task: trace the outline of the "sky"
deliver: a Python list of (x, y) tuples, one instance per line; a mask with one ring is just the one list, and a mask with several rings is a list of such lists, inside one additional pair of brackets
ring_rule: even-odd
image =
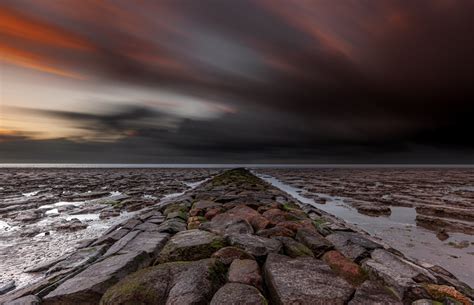
[(473, 138), (474, 98), (474, 0), (356, 0), (338, 1), (316, 0), (168, 0), (145, 1), (141, 0), (1, 0), (0, 5), (0, 163), (280, 163), (474, 163), (474, 142)]

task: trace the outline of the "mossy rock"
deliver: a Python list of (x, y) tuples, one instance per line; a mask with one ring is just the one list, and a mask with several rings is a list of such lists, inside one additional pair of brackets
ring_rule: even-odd
[(188, 210), (189, 209), (185, 206), (181, 204), (177, 203), (178, 204), (173, 204), (166, 207), (163, 212), (164, 215), (167, 216), (172, 213), (186, 213), (187, 215)]
[(100, 305), (144, 305), (167, 304), (204, 304), (208, 303), (214, 294), (225, 281), (226, 267), (216, 259), (204, 259), (199, 261), (189, 262), (173, 262), (143, 269), (128, 276), (115, 285), (108, 289), (101, 299)]
[(292, 250), (289, 256), (294, 257), (305, 256), (309, 256), (313, 257), (314, 255), (310, 249), (304, 245), (298, 242), (294, 244), (294, 246), (290, 249)]
[(179, 232), (170, 239), (161, 252), (157, 262), (162, 263), (173, 261), (188, 261), (201, 259), (210, 257), (214, 252), (226, 246), (225, 240), (221, 236), (202, 230), (195, 229)]
[(209, 183), (214, 187), (232, 184), (239, 185), (247, 185), (250, 187), (252, 187), (264, 189), (269, 186), (265, 182), (249, 172), (249, 171), (243, 168), (236, 168), (238, 169), (229, 170), (213, 178)]
[(209, 220), (205, 217), (203, 216), (198, 216), (198, 219), (201, 223), (206, 222)]
[(294, 203), (290, 202), (288, 203), (284, 203), (281, 205), (281, 209), (288, 212), (294, 210), (300, 210), (300, 207)]
[(178, 218), (182, 219), (186, 221), (188, 218), (188, 213), (184, 210), (179, 210), (170, 212), (166, 215), (166, 219)]
[(166, 300), (166, 293), (167, 283), (170, 280), (168, 268), (145, 268), (128, 276), (105, 292), (100, 302), (101, 305), (116, 305), (121, 304), (125, 305), (140, 304), (164, 304)]
[(326, 236), (332, 233), (332, 230), (328, 228), (328, 224), (330, 224), (328, 221), (322, 218), (317, 219), (313, 220), (313, 224), (318, 232), (324, 236)]
[(241, 249), (236, 247), (229, 246), (220, 249), (213, 254), (212, 257), (217, 259), (221, 262), (226, 265), (230, 265), (235, 259), (248, 259), (255, 260), (255, 257)]
[(287, 237), (278, 237), (275, 239), (277, 239), (282, 242), (283, 246), (283, 250), (285, 254), (293, 258), (305, 256), (314, 257), (313, 253), (308, 247), (303, 244), (298, 242), (291, 238)]

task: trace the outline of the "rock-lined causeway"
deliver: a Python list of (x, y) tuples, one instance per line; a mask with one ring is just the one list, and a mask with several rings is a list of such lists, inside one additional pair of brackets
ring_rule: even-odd
[(223, 172), (193, 189), (168, 201), (149, 205), (132, 217), (111, 227), (101, 236), (83, 243), (75, 252), (58, 258), (43, 269), (37, 271), (41, 278), (35, 283), (0, 296), (0, 304), (45, 304), (49, 305), (96, 304), (106, 305), (147, 304), (329, 304), (414, 304), (472, 304), (474, 291), (442, 267), (410, 260), (400, 252), (323, 211), (297, 201), (244, 169), (236, 169)]

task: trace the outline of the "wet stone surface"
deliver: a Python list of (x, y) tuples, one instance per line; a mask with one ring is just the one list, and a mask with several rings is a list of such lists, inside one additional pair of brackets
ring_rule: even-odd
[[(24, 273), (23, 271), (71, 253), (80, 246), (81, 241), (99, 237), (109, 228), (120, 223), (141, 211), (152, 207), (172, 194), (178, 194), (190, 189), (198, 183), (216, 174), (219, 170), (207, 169), (0, 169), (0, 281), (15, 280), (17, 288), (36, 281), (42, 276), (34, 273)], [(160, 224), (159, 219), (155, 218), (150, 221), (156, 225)], [(178, 231), (177, 225), (169, 224)], [(148, 222), (142, 226), (149, 226)]]
[(212, 299), (210, 305), (219, 305), (223, 304), (230, 305), (239, 305), (243, 304), (254, 305), (264, 305), (268, 304), (268, 303), (264, 296), (254, 287), (248, 285), (236, 283), (228, 283), (218, 290)]
[[(297, 201), (244, 169), (236, 169), (223, 172), (199, 186), (169, 200), (149, 207), (110, 227), (99, 236), (83, 244), (83, 248), (73, 251), (71, 255), (60, 256), (34, 270), (40, 278), (38, 282), (0, 296), (0, 304), (14, 301), (58, 305), (89, 304), (115, 305), (144, 304), (303, 304), (409, 304), (423, 302), (451, 304), (471, 302), (472, 289), (440, 266), (421, 264), (411, 260), (398, 251), (375, 241), (372, 237), (337, 219), (330, 217), (311, 206)], [(294, 232), (285, 236), (258, 233), (267, 232)]]
[(265, 264), (264, 270), (267, 284), (270, 290), (272, 301), (278, 304), (345, 304), (352, 296), (354, 289), (350, 284), (341, 277), (337, 276), (325, 262), (309, 257), (302, 257), (293, 259), (277, 254), (271, 254)]
[[(472, 286), (474, 282), (474, 211), (474, 169), (440, 168), (318, 168), (296, 169), (278, 169), (254, 169), (255, 173), (267, 181), (301, 201), (342, 219), (369, 233), (414, 259), (436, 265), (442, 264), (448, 270)], [(367, 252), (354, 242), (347, 243), (341, 235), (328, 237), (339, 251), (358, 261), (368, 256)]]

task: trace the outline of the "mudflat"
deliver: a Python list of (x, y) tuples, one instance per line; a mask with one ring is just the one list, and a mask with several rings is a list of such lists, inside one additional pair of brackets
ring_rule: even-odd
[(80, 245), (92, 238), (96, 238), (115, 225), (128, 219), (140, 211), (165, 199), (180, 195), (185, 191), (191, 189), (218, 172), (213, 169), (88, 169), (42, 168), (28, 169), (5, 168), (0, 170), (0, 283), (8, 283), (12, 281), (17, 288), (38, 280), (40, 274), (26, 271), (44, 268), (53, 260), (70, 254)]
[(255, 172), (267, 181), (291, 194), (298, 199), (336, 216), (382, 240), (391, 246), (403, 251), (409, 257), (434, 264), (441, 264), (451, 272), (471, 285), (474, 285), (474, 170), (466, 168), (314, 168), (310, 169), (256, 169)]
[(218, 174), (182, 194), (149, 205), (132, 216), (111, 227), (100, 236), (78, 245), (72, 253), (58, 258), (43, 268), (31, 271), (39, 274), (39, 280), (0, 297), (0, 303), (11, 304), (22, 302), (29, 304), (283, 304), (430, 304), (437, 302), (449, 302), (453, 304), (472, 304), (473, 289), (441, 266), (415, 261), (384, 242), (314, 206), (297, 200), (290, 194), (264, 181), (245, 169), (234, 169)]

